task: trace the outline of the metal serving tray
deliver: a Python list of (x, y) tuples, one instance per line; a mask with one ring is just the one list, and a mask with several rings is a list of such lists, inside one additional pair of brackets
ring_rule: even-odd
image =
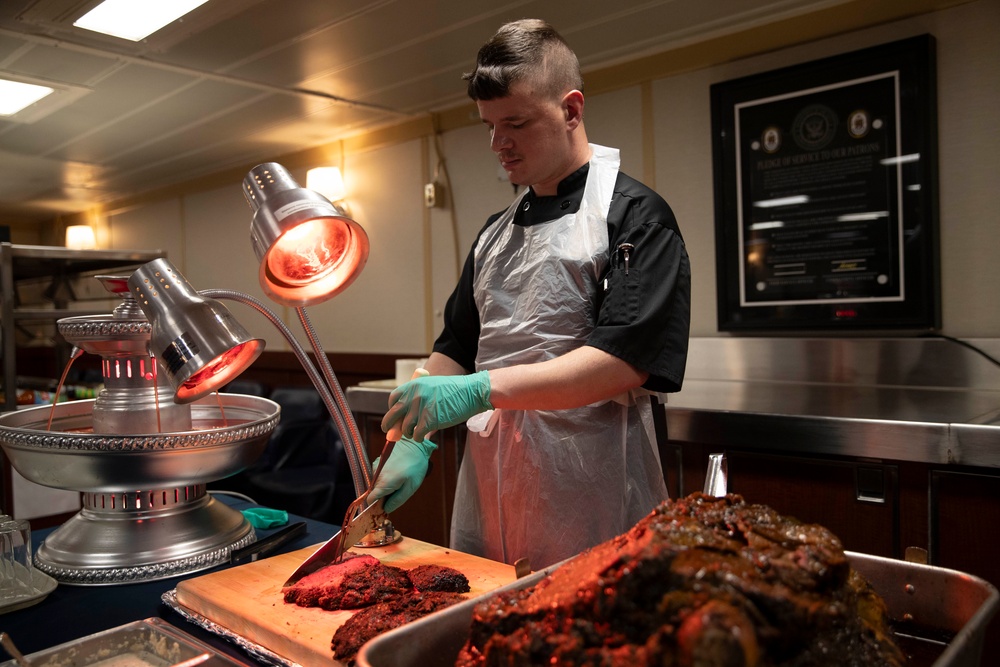
[[(207, 658), (196, 662), (201, 667), (251, 667), (246, 663), (232, 659), (186, 633), (157, 618), (150, 618), (113, 628), (27, 655), (30, 664), (48, 667), (112, 667), (170, 667), (207, 654)], [(0, 663), (0, 667), (18, 667), (15, 659)]]
[[(979, 667), (987, 626), (997, 609), (1000, 595), (994, 586), (982, 579), (953, 570), (863, 554), (847, 552), (853, 567), (868, 580), (885, 601), (893, 620), (905, 620), (935, 636), (951, 637), (928, 651), (923, 650), (911, 660), (914, 667)], [(467, 640), (474, 607), (485, 595), (448, 608), (386, 633), (368, 642), (357, 655), (358, 667), (422, 667), (453, 666), (459, 651)], [(531, 586), (539, 581), (557, 565), (523, 578), (489, 594)]]

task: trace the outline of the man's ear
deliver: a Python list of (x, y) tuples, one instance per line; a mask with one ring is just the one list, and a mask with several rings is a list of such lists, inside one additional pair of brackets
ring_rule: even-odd
[(572, 90), (564, 95), (562, 102), (564, 112), (567, 124), (574, 128), (582, 123), (583, 117), (584, 101), (584, 97), (582, 92), (578, 90)]

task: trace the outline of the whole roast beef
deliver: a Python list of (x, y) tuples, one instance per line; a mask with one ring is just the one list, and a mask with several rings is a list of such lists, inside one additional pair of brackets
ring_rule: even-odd
[(763, 505), (748, 504), (735, 493), (722, 498), (697, 494), (663, 504), (627, 532), (564, 563), (534, 587), (491, 597), (475, 607), (470, 635), (457, 660), (458, 667), (485, 665), (649, 665), (788, 666), (903, 665), (904, 657), (891, 639), (883, 602), (851, 567), (838, 539), (822, 526), (802, 524)]

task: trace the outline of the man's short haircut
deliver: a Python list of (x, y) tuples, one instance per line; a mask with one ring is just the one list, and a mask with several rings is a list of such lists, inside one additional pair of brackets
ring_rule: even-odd
[(527, 80), (536, 83), (543, 94), (559, 97), (573, 89), (583, 91), (583, 83), (578, 58), (562, 37), (547, 22), (536, 19), (524, 19), (505, 24), (479, 49), (475, 69), (462, 77), (468, 81), (468, 95), (474, 100), (491, 100), (508, 96), (512, 83)]

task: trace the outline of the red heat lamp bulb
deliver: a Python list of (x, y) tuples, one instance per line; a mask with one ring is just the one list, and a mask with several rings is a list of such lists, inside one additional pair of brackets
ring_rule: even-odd
[(313, 220), (294, 227), (281, 236), (277, 243), (272, 247), (269, 263), (270, 272), (277, 280), (289, 285), (308, 285), (324, 278), (336, 269), (344, 259), (350, 241), (348, 229), (341, 225), (332, 225), (319, 221)]
[(252, 340), (235, 346), (214, 359), (180, 385), (176, 391), (176, 402), (183, 402), (192, 401), (220, 388), (244, 371), (247, 366), (254, 360), (256, 351), (259, 345), (258, 341)]

